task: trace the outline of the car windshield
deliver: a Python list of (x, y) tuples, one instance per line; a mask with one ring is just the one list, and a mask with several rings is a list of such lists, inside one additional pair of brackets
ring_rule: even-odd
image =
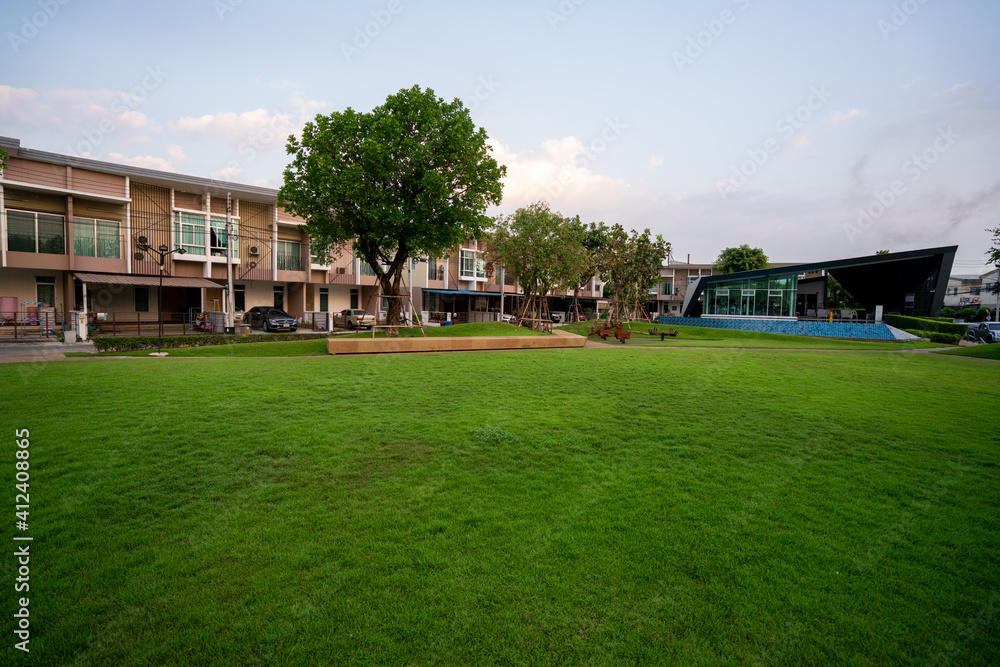
[(994, 331), (1000, 330), (1000, 322), (996, 322), (992, 323), (987, 323), (987, 328)]

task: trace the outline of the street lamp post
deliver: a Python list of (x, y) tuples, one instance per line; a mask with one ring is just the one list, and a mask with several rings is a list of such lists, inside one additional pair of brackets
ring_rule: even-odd
[(162, 303), (162, 287), (165, 257), (173, 253), (180, 255), (185, 254), (186, 250), (182, 248), (169, 249), (167, 245), (160, 245), (157, 249), (147, 244), (141, 244), (137, 246), (139, 250), (155, 254), (158, 256), (160, 269), (159, 274), (158, 297), (158, 321), (159, 319), (157, 356), (162, 356)]

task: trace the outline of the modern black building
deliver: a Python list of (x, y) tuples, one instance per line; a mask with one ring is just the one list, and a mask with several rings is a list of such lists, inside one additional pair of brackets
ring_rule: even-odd
[[(949, 246), (765, 269), (702, 277), (688, 289), (682, 310), (684, 316), (793, 319), (809, 315), (809, 311), (816, 308), (815, 291), (800, 294), (800, 280), (804, 291), (808, 273), (819, 275), (823, 271), (832, 276), (869, 312), (874, 312), (876, 306), (882, 305), (883, 312), (917, 316), (936, 315), (941, 309), (957, 246)], [(826, 277), (822, 277), (823, 288), (820, 294), (825, 294)]]

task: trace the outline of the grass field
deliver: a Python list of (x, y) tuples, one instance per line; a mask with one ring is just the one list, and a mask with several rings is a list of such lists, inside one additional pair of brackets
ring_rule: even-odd
[[(943, 347), (941, 343), (930, 343), (926, 341), (902, 342), (837, 339), (709, 328), (701, 327), (654, 325), (639, 322), (631, 325), (631, 338), (625, 345), (677, 347), (700, 347), (778, 349), (883, 350), (898, 350)], [(671, 327), (679, 332), (678, 337), (661, 340), (659, 336), (652, 337), (646, 332), (654, 326), (662, 332)], [(593, 322), (564, 325), (561, 329), (586, 336)], [(619, 344), (609, 336), (607, 343)]]
[(963, 347), (952, 350), (942, 351), (943, 354), (985, 359), (1000, 360), (1000, 344), (984, 344), (971, 347)]
[[(9, 501), (14, 502), (14, 429), (30, 429), (31, 654), (0, 647), (2, 664), (140, 665), (155, 664), (957, 664), (988, 665), (1000, 662), (1000, 451), (993, 417), (1000, 411), (1000, 374), (990, 363), (932, 355), (696, 350), (671, 355), (626, 348), (321, 358), (95, 360), (0, 365)], [(2, 602), (10, 639), (16, 595), (9, 589)], [(17, 566), (11, 548), (0, 564), (9, 586)], [(962, 436), (953, 425), (970, 414), (983, 423)]]

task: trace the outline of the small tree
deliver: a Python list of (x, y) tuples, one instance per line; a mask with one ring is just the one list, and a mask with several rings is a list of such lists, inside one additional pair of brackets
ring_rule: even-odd
[(659, 282), (661, 266), (670, 251), (670, 244), (659, 235), (653, 238), (648, 228), (641, 234), (633, 230), (630, 236), (619, 223), (608, 229), (600, 264), (602, 279), (609, 283), (612, 294), (612, 303), (607, 312), (606, 320), (610, 323), (612, 318), (624, 316), (627, 320), (629, 311), (639, 310), (644, 302), (650, 288)]
[[(991, 248), (987, 251), (988, 261), (1000, 269), (1000, 226), (993, 229), (985, 230), (993, 234), (992, 244)], [(997, 281), (985, 287), (989, 293), (996, 294), (1000, 294), (1000, 280)]]
[(717, 273), (725, 274), (743, 271), (747, 271), (770, 268), (770, 261), (761, 248), (751, 248), (745, 244), (738, 247), (722, 249), (712, 269)]
[[(301, 140), (290, 135), (286, 152), (294, 157), (284, 173), (284, 183), (278, 194), (278, 203), (306, 220), (314, 254), (331, 254), (344, 250), (348, 244), (371, 266), (385, 296), (399, 296), (403, 270), (411, 256), (440, 256), (468, 238), (483, 238), (492, 221), (485, 214), (487, 205), (501, 203), (504, 170), (491, 155), (485, 131), (474, 126), (468, 111), (458, 99), (449, 103), (416, 86), (388, 97), (384, 104), (365, 114), (349, 109), (326, 116), (319, 115), (304, 127)], [(389, 298), (388, 324), (400, 323), (400, 298)]]
[(964, 320), (966, 322), (971, 322), (974, 317), (975, 317), (976, 313), (975, 309), (969, 307), (958, 310), (957, 317)]
[(7, 165), (7, 161), (10, 156), (3, 148), (0, 148), (0, 171), (4, 170)]
[[(579, 276), (584, 273), (590, 261), (589, 254), (583, 243), (585, 229), (578, 218), (566, 218), (551, 210), (546, 202), (539, 202), (519, 209), (512, 215), (496, 218), (494, 238), (491, 246), (493, 255), (519, 283), (524, 293), (524, 303), (518, 318), (525, 318), (533, 303), (544, 298), (555, 287), (567, 287), (579, 281)], [(541, 319), (541, 308), (537, 315), (534, 319)]]
[(992, 317), (992, 311), (987, 307), (980, 307), (975, 314), (974, 321), (979, 322), (985, 321), (988, 316)]
[(941, 313), (940, 313), (942, 317), (951, 318), (955, 318), (956, 312), (953, 308), (945, 306), (941, 309)]

